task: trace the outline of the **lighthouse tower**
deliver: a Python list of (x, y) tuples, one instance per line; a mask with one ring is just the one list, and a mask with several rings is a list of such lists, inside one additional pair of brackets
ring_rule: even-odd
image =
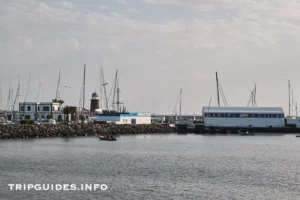
[(99, 109), (99, 97), (97, 93), (96, 92), (92, 94), (91, 102), (90, 107), (90, 116), (94, 116), (96, 114), (96, 110)]

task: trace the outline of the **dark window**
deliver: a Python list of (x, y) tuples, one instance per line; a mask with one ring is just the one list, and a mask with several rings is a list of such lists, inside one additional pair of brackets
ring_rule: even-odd
[(21, 106), (21, 111), (24, 111), (24, 106)]
[(38, 106), (38, 111), (40, 111), (40, 106)]
[(131, 119), (131, 124), (136, 124), (136, 119)]
[(55, 107), (53, 107), (53, 112), (55, 109)]
[(43, 111), (49, 111), (49, 106), (44, 106), (43, 109)]
[(31, 106), (28, 106), (27, 109), (29, 111), (31, 111)]
[(45, 116), (43, 115), (40, 117), (43, 119), (45, 119)]

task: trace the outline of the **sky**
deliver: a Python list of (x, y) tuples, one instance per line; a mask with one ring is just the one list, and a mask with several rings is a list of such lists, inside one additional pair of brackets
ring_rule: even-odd
[(288, 112), (288, 81), (290, 79), (295, 101), (300, 101), (300, 67), (300, 0), (145, 0), (75, 0), (71, 1), (49, 0), (0, 0), (0, 78), (4, 81), (3, 104), (7, 103), (9, 85), (16, 93), (18, 82), (18, 78), (21, 73), (21, 82), (20, 101), (25, 100), (29, 77), (31, 71), (31, 88), (26, 100), (37, 101), (38, 88), (41, 81), (40, 101), (49, 101), (55, 98), (59, 70), (61, 69), (61, 84), (60, 95), (67, 105), (79, 106), (79, 102), (83, 77), (83, 65), (87, 65), (86, 78), (86, 102), (85, 107), (89, 108), (89, 100), (93, 92), (100, 90), (99, 73), (102, 64), (109, 93), (113, 84), (115, 71), (119, 69), (120, 99), (129, 111), (148, 112), (160, 114), (172, 114), (180, 91), (182, 87), (182, 114), (202, 113), (202, 106), (208, 106), (211, 97), (211, 106), (217, 106), (217, 98), (215, 74), (217, 70), (222, 88), (229, 106), (246, 106), (255, 84), (257, 84), (257, 106), (270, 106), (283, 107), (286, 113)]

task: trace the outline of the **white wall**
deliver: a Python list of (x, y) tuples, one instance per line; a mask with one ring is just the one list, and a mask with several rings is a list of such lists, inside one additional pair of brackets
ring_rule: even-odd
[(205, 126), (227, 127), (250, 127), (248, 126), (255, 127), (270, 127), (268, 126), (277, 127), (284, 127), (285, 125), (284, 118), (228, 118), (206, 117), (205, 119), (204, 117), (204, 122)]
[(120, 117), (118, 116), (97, 116), (97, 121), (102, 122), (109, 121), (111, 121), (115, 122), (120, 121)]
[(151, 116), (144, 116), (146, 117), (138, 116), (120, 116), (122, 117), (116, 116), (97, 116), (97, 121), (103, 122), (107, 121), (116, 122), (116, 124), (131, 124), (131, 120), (134, 119), (136, 119), (136, 124), (151, 124)]
[(300, 126), (300, 117), (298, 117), (291, 119), (287, 119), (287, 124), (291, 124), (289, 125), (294, 124), (295, 124), (298, 129)]

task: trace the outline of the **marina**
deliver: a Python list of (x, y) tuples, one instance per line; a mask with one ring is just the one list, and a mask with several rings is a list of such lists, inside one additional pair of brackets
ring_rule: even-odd
[[(191, 135), (183, 136), (174, 134), (160, 135), (141, 135), (122, 136), (115, 142), (100, 141), (94, 137), (72, 138), (47, 138), (35, 140), (14, 140), (0, 141), (1, 181), (5, 183), (12, 181), (21, 182), (25, 180), (29, 182), (38, 183), (42, 180), (46, 183), (75, 183), (73, 184), (100, 182), (108, 185), (108, 191), (56, 191), (34, 192), (30, 191), (14, 192), (13, 196), (17, 199), (21, 198), (35, 200), (48, 199), (49, 195), (54, 199), (64, 199), (67, 195), (79, 199), (123, 199), (127, 200), (138, 199), (181, 199), (254, 199), (267, 200), (298, 199), (298, 188), (300, 177), (298, 164), (300, 160), (299, 154), (300, 142), (294, 135), (262, 135), (247, 137), (234, 136)], [(0, 187), (1, 199), (11, 199), (13, 193), (4, 186)]]

